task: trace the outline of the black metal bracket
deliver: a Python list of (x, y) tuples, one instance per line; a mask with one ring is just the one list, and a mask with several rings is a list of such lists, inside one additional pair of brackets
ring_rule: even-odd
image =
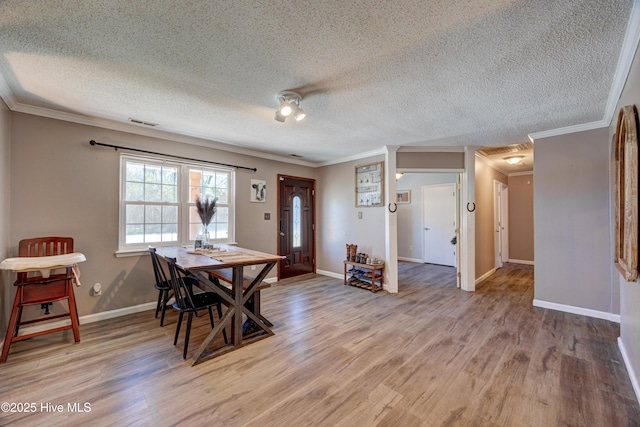
[(42, 303), (41, 305), (41, 309), (45, 310), (44, 315), (48, 315), (50, 314), (49, 307), (50, 305), (51, 307), (53, 303), (51, 302), (47, 302), (49, 303)]

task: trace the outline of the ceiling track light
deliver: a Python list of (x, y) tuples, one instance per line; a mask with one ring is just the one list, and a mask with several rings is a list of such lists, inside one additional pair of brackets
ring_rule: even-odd
[(289, 91), (283, 91), (276, 94), (276, 100), (279, 102), (279, 106), (275, 113), (274, 119), (280, 122), (284, 122), (287, 117), (293, 116), (296, 121), (301, 121), (306, 117), (306, 113), (299, 107), (300, 101), (302, 98), (298, 93)]

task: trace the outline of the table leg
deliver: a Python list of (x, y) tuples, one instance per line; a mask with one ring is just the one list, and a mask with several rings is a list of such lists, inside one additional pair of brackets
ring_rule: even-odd
[(243, 266), (234, 266), (233, 269), (232, 287), (234, 299), (234, 305), (233, 336), (233, 344), (237, 347), (242, 345), (242, 317), (243, 295)]

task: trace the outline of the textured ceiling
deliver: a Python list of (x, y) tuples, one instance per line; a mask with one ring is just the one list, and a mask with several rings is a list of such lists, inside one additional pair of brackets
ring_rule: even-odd
[[(559, 0), (474, 0), (246, 1), (106, 0), (102, 1), (60, 0), (32, 1), (0, 0), (0, 75), (6, 83), (1, 95), (12, 109), (21, 110), (36, 107), (124, 122), (131, 118), (158, 124), (158, 129), (280, 155), (296, 154), (311, 162), (325, 162), (378, 149), (385, 145), (498, 146), (525, 143), (530, 133), (603, 120), (633, 0)], [(275, 122), (276, 93), (283, 90), (296, 90), (304, 97), (300, 105), (308, 114), (304, 121)]]

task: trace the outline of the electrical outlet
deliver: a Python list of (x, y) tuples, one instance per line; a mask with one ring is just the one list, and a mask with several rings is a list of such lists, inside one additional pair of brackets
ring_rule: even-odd
[(251, 265), (251, 269), (252, 271), (256, 270), (256, 265)]
[(360, 210), (360, 212), (358, 212), (358, 219), (362, 219), (363, 218), (363, 214)]
[(98, 296), (102, 295), (101, 283), (95, 283), (93, 287), (92, 288), (92, 292), (93, 296)]

